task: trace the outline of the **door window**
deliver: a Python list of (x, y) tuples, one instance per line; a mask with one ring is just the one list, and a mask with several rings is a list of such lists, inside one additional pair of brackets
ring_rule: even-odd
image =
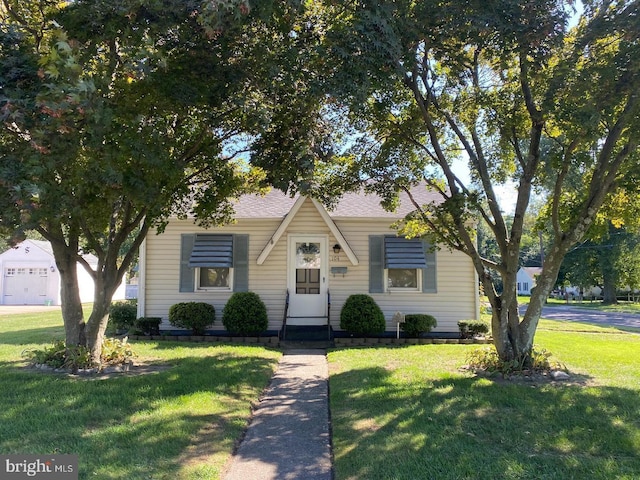
[(296, 294), (305, 294), (320, 295), (320, 283), (321, 253), (320, 243), (310, 242), (296, 242)]

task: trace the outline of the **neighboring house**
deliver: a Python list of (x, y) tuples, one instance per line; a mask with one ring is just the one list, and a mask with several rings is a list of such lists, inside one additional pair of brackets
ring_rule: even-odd
[[(531, 296), (531, 291), (536, 285), (537, 276), (542, 272), (542, 267), (521, 267), (517, 274), (517, 291), (518, 295)], [(568, 298), (575, 299), (582, 297), (587, 298), (598, 298), (601, 294), (601, 289), (598, 287), (590, 287), (582, 289), (582, 296), (580, 293), (580, 287), (574, 286), (568, 286), (550, 293), (550, 296), (560, 298), (565, 298), (565, 294), (568, 294)]]
[(536, 278), (542, 271), (542, 267), (521, 267), (517, 273), (517, 294), (520, 295), (531, 296), (531, 290), (535, 287), (536, 283)]
[[(264, 197), (253, 195), (243, 196), (235, 207), (235, 224), (206, 230), (196, 225), (192, 219), (171, 219), (161, 235), (148, 235), (140, 250), (138, 316), (162, 317), (162, 330), (174, 330), (168, 322), (168, 309), (177, 302), (198, 301), (213, 304), (217, 312), (213, 331), (224, 331), (221, 319), (223, 307), (233, 292), (250, 290), (258, 294), (267, 306), (270, 332), (277, 332), (282, 328), (288, 291), (287, 325), (328, 325), (339, 331), (341, 307), (350, 294), (371, 294), (385, 314), (387, 331), (396, 331), (395, 312), (432, 314), (439, 323), (434, 332), (458, 332), (457, 320), (479, 318), (478, 280), (470, 259), (462, 253), (443, 250), (431, 252), (420, 239), (409, 240), (397, 237), (390, 225), (413, 209), (405, 195), (396, 213), (383, 211), (376, 196), (352, 194), (345, 195), (334, 210), (328, 211), (316, 200), (303, 196), (292, 198), (274, 189)], [(423, 204), (431, 198), (425, 189), (418, 197)]]
[[(49, 241), (25, 240), (19, 244), (0, 254), (0, 271), (2, 275), (0, 279), (0, 304), (9, 305), (60, 305), (60, 277)], [(92, 302), (94, 298), (94, 281), (82, 266), (78, 264), (77, 268), (81, 302)], [(97, 265), (97, 258), (93, 255), (83, 256), (93, 268)], [(124, 285), (119, 287), (113, 299), (124, 299)]]

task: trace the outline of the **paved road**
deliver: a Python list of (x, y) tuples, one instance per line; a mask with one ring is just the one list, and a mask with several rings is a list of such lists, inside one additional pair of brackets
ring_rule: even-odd
[(61, 310), (61, 306), (49, 306), (27, 305), (0, 305), (0, 317), (7, 315), (25, 313), (48, 312)]
[(626, 328), (640, 328), (640, 314), (609, 312), (598, 311), (588, 308), (582, 308), (572, 305), (556, 305), (558, 306), (546, 307), (543, 308), (542, 317), (547, 319), (573, 321), (578, 322), (585, 322), (595, 324)]

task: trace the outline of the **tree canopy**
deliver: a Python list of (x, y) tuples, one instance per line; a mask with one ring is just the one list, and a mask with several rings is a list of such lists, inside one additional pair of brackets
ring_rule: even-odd
[[(0, 135), (2, 224), (36, 230), (53, 243), (60, 272), (67, 271), (68, 292), (74, 291), (70, 268), (84, 248), (96, 252), (100, 260), (95, 314), (89, 320), (90, 343), (95, 346), (105, 325), (107, 299), (132, 256), (116, 254), (125, 238), (135, 235), (134, 249), (152, 225), (161, 225), (169, 214), (185, 215), (191, 209), (204, 223), (229, 219), (228, 199), (265, 181), (286, 191), (305, 190), (329, 202), (342, 192), (363, 185), (383, 196), (385, 207), (394, 208), (399, 192), (421, 182), (440, 194), (441, 201), (427, 205), (415, 203), (416, 213), (397, 226), (403, 235), (429, 237), (433, 243), (469, 254), (493, 309), (492, 329), (496, 348), (503, 359), (529, 356), (543, 303), (556, 280), (562, 259), (593, 225), (601, 208), (623, 183), (633, 192), (638, 178), (640, 19), (639, 1), (587, 0), (576, 27), (568, 28), (575, 2), (558, 0), (524, 1), (501, 0), (425, 2), (408, 1), (282, 2), (81, 1), (65, 3), (3, 1), (0, 113), (5, 129)], [(549, 247), (535, 293), (523, 318), (518, 311), (515, 286), (527, 214), (535, 191), (549, 193), (538, 225), (546, 225)], [(499, 204), (496, 187), (507, 182), (517, 185), (516, 203), (510, 212)], [(477, 222), (493, 237), (494, 256), (484, 256), (476, 245)], [(80, 339), (84, 323), (77, 312), (66, 311), (67, 338)], [(453, 166), (463, 161), (469, 168), (470, 182), (459, 176)], [(493, 287), (496, 274), (504, 287), (500, 292)], [(67, 304), (80, 305), (71, 292)]]
[[(132, 261), (139, 245), (152, 227), (161, 228), (169, 215), (195, 215), (205, 226), (231, 220), (231, 198), (262, 186), (266, 172), (288, 164), (284, 162), (257, 170), (246, 161), (251, 139), (264, 138), (280, 105), (269, 96), (277, 88), (284, 97), (293, 86), (274, 83), (268, 68), (279, 68), (272, 57), (288, 55), (282, 40), (291, 29), (285, 20), (288, 13), (295, 20), (294, 5), (264, 5), (251, 11), (245, 3), (200, 12), (198, 5), (187, 2), (106, 2), (80, 1), (69, 4), (50, 3), (44, 11), (37, 3), (6, 2), (1, 40), (3, 92), (0, 101), (3, 125), (0, 204), (3, 226), (16, 231), (35, 230), (51, 242), (62, 279), (63, 312), (68, 345), (87, 342), (98, 359), (112, 295)], [(92, 274), (96, 286), (93, 310), (85, 328), (75, 274), (75, 263), (80, 263)], [(92, 251), (98, 258), (98, 268), (93, 271), (80, 254)], [(290, 173), (303, 166), (294, 154)]]
[[(404, 234), (429, 237), (440, 245), (465, 252), (472, 260), (493, 310), (492, 330), (496, 347), (501, 358), (528, 357), (543, 303), (554, 284), (564, 255), (590, 228), (601, 206), (625, 177), (635, 176), (638, 163), (640, 18), (638, 1), (588, 1), (575, 29), (567, 26), (574, 2), (485, 0), (465, 2), (331, 2), (327, 7), (326, 50), (336, 62), (332, 71), (332, 94), (347, 107), (353, 125), (358, 128), (350, 162), (341, 172), (357, 179), (374, 179), (368, 186), (385, 196), (387, 205), (392, 208), (399, 192), (422, 180), (441, 195), (441, 201), (430, 205), (415, 205), (419, 210), (399, 227)], [(548, 190), (547, 226), (550, 244), (534, 296), (523, 318), (519, 316), (516, 295), (516, 277), (522, 245), (524, 223), (534, 190)], [(484, 257), (478, 250), (475, 240), (476, 222), (483, 222), (497, 245), (497, 258)], [(511, 212), (499, 203), (495, 187), (509, 181), (515, 183), (518, 196)], [(472, 182), (465, 182), (452, 167), (458, 161), (467, 162)], [(492, 272), (502, 279), (503, 292), (495, 291)]]

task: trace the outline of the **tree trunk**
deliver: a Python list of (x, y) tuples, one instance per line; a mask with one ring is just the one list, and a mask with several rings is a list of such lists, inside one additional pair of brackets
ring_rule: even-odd
[(617, 275), (613, 266), (603, 264), (602, 268), (603, 278), (603, 304), (617, 304)]
[(86, 330), (79, 290), (77, 271), (77, 264), (75, 255), (71, 254), (66, 246), (57, 245), (52, 242), (56, 264), (59, 271), (61, 283), (60, 289), (61, 295), (61, 308), (65, 331), (65, 342), (67, 346), (86, 345)]
[(603, 304), (611, 305), (612, 304), (617, 304), (617, 299), (615, 282), (610, 279), (610, 275), (604, 275), (603, 294)]
[(610, 221), (608, 224), (608, 235), (605, 241), (601, 242), (609, 245), (609, 248), (602, 245), (599, 254), (599, 261), (603, 277), (603, 303), (608, 305), (617, 304), (617, 291), (619, 277), (615, 262), (619, 249), (619, 237), (616, 233), (616, 229)]
[(566, 250), (559, 245), (553, 248), (546, 257), (542, 273), (538, 277), (535, 289), (522, 319), (519, 313), (515, 285), (515, 273), (503, 275), (503, 283), (505, 287), (501, 295), (495, 297), (492, 303), (492, 331), (494, 344), (500, 358), (504, 361), (518, 360), (525, 366), (531, 366), (531, 356), (536, 332), (544, 304), (555, 283)]
[(101, 359), (102, 347), (109, 318), (109, 312), (113, 296), (122, 278), (118, 275), (117, 268), (113, 271), (110, 269), (99, 269), (95, 277), (95, 287), (93, 308), (87, 322), (87, 344), (90, 350), (91, 354), (92, 363), (96, 365), (101, 364)]

